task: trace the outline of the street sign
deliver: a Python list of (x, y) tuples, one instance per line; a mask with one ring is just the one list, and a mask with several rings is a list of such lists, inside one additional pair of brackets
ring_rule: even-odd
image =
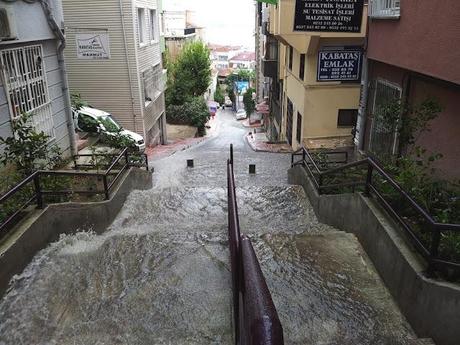
[(294, 31), (347, 32), (360, 32), (361, 28), (364, 0), (296, 0), (294, 24)]
[(361, 73), (362, 55), (362, 51), (361, 47), (351, 46), (353, 47), (323, 47), (318, 53), (317, 77), (317, 81), (321, 82), (324, 81), (360, 81)]

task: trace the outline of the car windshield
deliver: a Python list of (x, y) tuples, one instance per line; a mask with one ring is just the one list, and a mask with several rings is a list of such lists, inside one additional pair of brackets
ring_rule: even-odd
[(113, 119), (111, 115), (105, 115), (107, 116), (102, 116), (98, 118), (100, 122), (105, 128), (108, 132), (118, 132), (122, 130), (122, 127)]

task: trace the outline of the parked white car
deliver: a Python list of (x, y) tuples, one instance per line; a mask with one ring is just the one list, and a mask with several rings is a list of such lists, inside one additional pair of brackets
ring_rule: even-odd
[(76, 129), (82, 132), (103, 134), (109, 136), (114, 136), (120, 134), (125, 136), (131, 139), (137, 149), (142, 153), (145, 149), (145, 142), (142, 136), (129, 130), (124, 129), (121, 125), (117, 123), (110, 113), (91, 107), (86, 106), (77, 110), (73, 109), (73, 112)]
[(242, 120), (247, 118), (247, 115), (244, 109), (240, 109), (236, 112), (235, 116), (237, 120)]

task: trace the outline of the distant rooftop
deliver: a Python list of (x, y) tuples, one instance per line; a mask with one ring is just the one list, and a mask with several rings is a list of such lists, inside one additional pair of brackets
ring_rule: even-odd
[(242, 46), (221, 45), (217, 44), (210, 44), (212, 43), (208, 44), (208, 48), (212, 51), (217, 52), (226, 52), (240, 50), (242, 49)]
[(255, 61), (255, 52), (249, 52), (245, 51), (247, 52), (242, 52), (236, 55), (229, 59), (229, 61)]

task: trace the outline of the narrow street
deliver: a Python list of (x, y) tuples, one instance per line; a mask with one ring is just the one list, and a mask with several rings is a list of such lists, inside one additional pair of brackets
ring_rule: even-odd
[[(301, 187), (287, 185), (286, 173), (290, 163), (290, 154), (253, 153), (243, 138), (247, 131), (234, 118), (228, 110), (217, 113), (218, 128), (214, 136), (191, 148), (151, 163), (154, 167), (154, 189), (132, 192), (111, 228), (101, 236), (86, 232), (64, 237), (38, 254), (21, 275), (14, 279), (12, 286), (0, 305), (0, 344), (233, 344), (231, 289), (227, 235), (226, 163), (230, 143), (234, 144), (235, 169), (241, 230), (252, 238), (282, 323), (286, 344), (417, 344), (412, 330), (400, 313), (355, 237), (319, 223)], [(256, 164), (256, 175), (248, 175), (248, 164)], [(194, 159), (195, 167), (187, 168), (185, 159)]]

